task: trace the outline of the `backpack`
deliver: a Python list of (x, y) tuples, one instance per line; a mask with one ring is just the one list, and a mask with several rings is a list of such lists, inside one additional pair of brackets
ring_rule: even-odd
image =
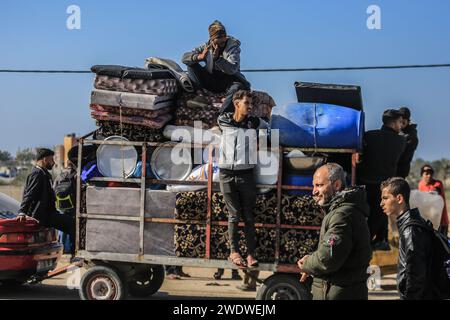
[(411, 221), (405, 225), (405, 228), (409, 226), (416, 226), (428, 230), (432, 235), (432, 246), (431, 250), (432, 254), (431, 261), (431, 276), (433, 295), (438, 299), (450, 299), (450, 245), (446, 236), (438, 231), (434, 230), (432, 223), (428, 221), (424, 224), (417, 221)]
[(76, 170), (64, 170), (58, 177), (55, 182), (54, 188), (56, 197), (56, 205), (57, 209), (62, 210), (74, 209), (76, 190), (75, 184), (76, 180), (76, 174), (77, 174)]

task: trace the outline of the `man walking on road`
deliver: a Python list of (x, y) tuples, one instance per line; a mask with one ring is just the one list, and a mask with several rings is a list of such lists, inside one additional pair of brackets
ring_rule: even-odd
[[(426, 222), (421, 216), (418, 208), (410, 209), (409, 205), (410, 187), (404, 178), (396, 177), (384, 181), (381, 186), (382, 193), (381, 200), (381, 206), (385, 214), (396, 218), (399, 231), (399, 251), (397, 281), (399, 293), (402, 300), (414, 300), (433, 299), (433, 290), (432, 288), (430, 262), (432, 258), (432, 233), (426, 229)], [(413, 224), (423, 225), (423, 227)]]

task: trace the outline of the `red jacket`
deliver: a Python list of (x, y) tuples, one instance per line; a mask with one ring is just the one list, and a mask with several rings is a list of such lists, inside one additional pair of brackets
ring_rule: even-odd
[(442, 226), (446, 226), (449, 224), (449, 220), (446, 207), (446, 201), (444, 187), (442, 182), (438, 180), (432, 179), (430, 183), (431, 184), (427, 184), (422, 180), (420, 181), (418, 187), (419, 191), (426, 192), (430, 192), (434, 191), (439, 193), (438, 194), (442, 196), (444, 201), (444, 206), (441, 218), (441, 224)]

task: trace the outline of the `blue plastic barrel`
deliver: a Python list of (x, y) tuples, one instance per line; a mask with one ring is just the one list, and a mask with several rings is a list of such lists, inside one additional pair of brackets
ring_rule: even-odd
[[(283, 176), (283, 185), (298, 186), (305, 186), (312, 187), (313, 185), (313, 177), (310, 175), (302, 175), (285, 173)], [(288, 190), (286, 193), (290, 195), (312, 195), (312, 191), (308, 190)]]
[(272, 130), (277, 129), (279, 130), (280, 143), (282, 146), (311, 148), (348, 148), (361, 149), (362, 145), (362, 139), (364, 132), (364, 112), (349, 108), (330, 104), (310, 103), (294, 103), (283, 106), (272, 108), (271, 127)]

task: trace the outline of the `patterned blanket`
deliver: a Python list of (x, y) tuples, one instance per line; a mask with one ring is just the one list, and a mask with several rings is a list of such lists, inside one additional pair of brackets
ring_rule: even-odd
[(119, 107), (120, 106), (128, 108), (150, 110), (156, 110), (168, 107), (175, 106), (175, 97), (172, 95), (166, 95), (164, 96), (154, 95), (122, 92), (103, 90), (94, 89), (91, 94), (91, 99), (90, 103), (95, 104)]
[(95, 133), (95, 138), (101, 140), (111, 136), (121, 135), (131, 141), (159, 142), (167, 141), (164, 137), (161, 129), (152, 129), (148, 127), (144, 126), (123, 123), (121, 128), (119, 122), (105, 121), (97, 121), (98, 128)]
[[(181, 125), (194, 126), (194, 121), (201, 121), (203, 129), (206, 129), (217, 126), (217, 120), (222, 103), (226, 93), (217, 94), (213, 93), (203, 89), (193, 93), (182, 93), (177, 101), (175, 125)], [(253, 91), (253, 99), (251, 115), (262, 117), (268, 119), (270, 118), (272, 108), (275, 106), (275, 102), (267, 93), (259, 91)], [(200, 107), (192, 107), (188, 105), (188, 101), (199, 97), (201, 97), (208, 105)]]
[(123, 116), (136, 116), (150, 119), (154, 119), (165, 114), (171, 113), (172, 109), (171, 107), (167, 107), (156, 110), (151, 110), (139, 109), (120, 107), (111, 106), (95, 104), (91, 104), (90, 107), (91, 111), (103, 112), (120, 115), (121, 112)]
[(124, 79), (116, 77), (107, 76), (103, 76), (97, 75), (94, 81), (94, 88), (99, 89), (114, 91), (146, 94), (157, 95), (168, 95), (177, 93), (177, 81), (174, 79), (158, 79), (154, 80), (136, 79)]
[(154, 129), (161, 129), (172, 119), (172, 115), (168, 114), (159, 115), (159, 116), (153, 119), (139, 116), (130, 116), (122, 115), (122, 117), (118, 114), (114, 113), (98, 111), (91, 111), (91, 116), (93, 119), (105, 121), (121, 122), (127, 124), (139, 125), (148, 127)]

